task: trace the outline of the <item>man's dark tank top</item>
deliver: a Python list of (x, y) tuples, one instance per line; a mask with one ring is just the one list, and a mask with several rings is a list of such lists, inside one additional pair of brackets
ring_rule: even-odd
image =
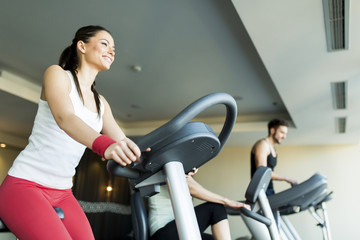
[[(277, 157), (274, 157), (271, 152), (270, 153), (267, 157), (267, 167), (271, 168), (272, 170), (273, 171), (277, 163)], [(255, 157), (255, 155), (252, 151), (251, 154), (251, 178), (252, 178), (256, 170)], [(270, 180), (267, 191), (270, 190), (274, 191), (273, 183), (273, 182), (274, 181)]]

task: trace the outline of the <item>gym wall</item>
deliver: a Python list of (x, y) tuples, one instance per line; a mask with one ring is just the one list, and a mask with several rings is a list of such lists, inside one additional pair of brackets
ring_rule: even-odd
[[(282, 145), (277, 147), (278, 157), (278, 164), (275, 171), (279, 174), (288, 176), (300, 182), (305, 181), (317, 172), (327, 177), (329, 191), (333, 191), (333, 199), (327, 203), (327, 208), (329, 217), (331, 234), (333, 239), (360, 239), (360, 233), (357, 228), (360, 211), (360, 206), (356, 203), (360, 198), (360, 192), (357, 185), (360, 181), (360, 176), (359, 172), (360, 166), (360, 145), (326, 146), (290, 146)], [(223, 151), (214, 159), (200, 168), (195, 178), (198, 181), (205, 187), (213, 191), (232, 199), (240, 200), (244, 200), (245, 191), (250, 180), (250, 147), (225, 147)], [(320, 227), (316, 226), (317, 223), (307, 210), (298, 214), (288, 216), (288, 218), (297, 230), (302, 239), (322, 239), (322, 233)], [(232, 233), (232, 239), (250, 235), (240, 217), (234, 216), (230, 216), (229, 220)], [(274, 183), (276, 192), (284, 190), (291, 186), (287, 183), (275, 181)], [(196, 200), (196, 204), (200, 202)]]
[(20, 149), (8, 147), (6, 148), (0, 148), (0, 182), (2, 182), (6, 176), (8, 171), (12, 165), (13, 162), (16, 157), (20, 152)]

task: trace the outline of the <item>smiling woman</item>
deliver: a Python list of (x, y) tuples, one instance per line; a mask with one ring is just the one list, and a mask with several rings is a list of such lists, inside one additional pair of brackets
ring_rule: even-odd
[[(117, 124), (107, 101), (95, 90), (95, 81), (97, 74), (101, 71), (109, 70), (115, 55), (114, 41), (109, 31), (100, 26), (87, 26), (79, 29), (76, 33), (71, 45), (64, 50), (57, 65), (50, 66), (44, 73), (42, 88), (37, 113), (28, 145), (17, 157), (0, 188), (0, 217), (11, 231), (20, 239), (62, 239), (79, 239), (90, 240), (94, 238), (90, 225), (82, 209), (72, 193), (73, 179), (75, 169), (87, 147), (106, 159), (112, 159), (124, 166), (138, 160), (141, 153), (136, 144), (126, 137), (122, 130)], [(61, 221), (53, 210), (55, 206), (61, 208), (65, 214), (66, 218)], [(24, 194), (28, 197), (23, 198)]]
[[(114, 60), (115, 51), (114, 46), (114, 41), (109, 33), (106, 29), (99, 26), (91, 26), (93, 27), (82, 28), (78, 30), (73, 40), (71, 45), (66, 48), (61, 55), (59, 62), (59, 65), (65, 70), (70, 71), (74, 78), (77, 90), (84, 103), (83, 95), (77, 75), (80, 65), (88, 65), (92, 63), (93, 67), (98, 71), (110, 69), (110, 66)], [(91, 90), (94, 96), (97, 112), (100, 113), (100, 105), (99, 96), (95, 88), (95, 80), (91, 85)]]

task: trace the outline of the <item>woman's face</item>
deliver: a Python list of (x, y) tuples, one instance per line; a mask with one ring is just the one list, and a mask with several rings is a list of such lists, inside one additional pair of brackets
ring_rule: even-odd
[(80, 51), (84, 54), (85, 59), (84, 60), (90, 65), (98, 70), (98, 71), (109, 70), (111, 65), (114, 60), (115, 52), (114, 41), (111, 35), (106, 31), (99, 31), (96, 35), (90, 38), (88, 43), (84, 43), (84, 51)]

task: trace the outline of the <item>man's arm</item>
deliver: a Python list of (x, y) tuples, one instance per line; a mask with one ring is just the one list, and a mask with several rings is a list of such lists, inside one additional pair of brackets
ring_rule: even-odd
[[(270, 154), (270, 149), (268, 144), (263, 140), (256, 143), (253, 149), (253, 152), (255, 156), (255, 162), (256, 168), (263, 166), (267, 167), (267, 158)], [(284, 176), (279, 175), (274, 172), (272, 172), (271, 179), (273, 180), (284, 181), (288, 182), (291, 186), (293, 186), (297, 184), (297, 181), (294, 180)]]
[(270, 154), (270, 149), (268, 143), (265, 142), (265, 140), (261, 140), (257, 142), (253, 148), (253, 152), (255, 157), (255, 162), (256, 168), (263, 166), (267, 167), (267, 158)]
[(272, 173), (271, 179), (280, 181), (284, 181), (288, 182), (291, 186), (294, 186), (298, 184), (297, 181), (284, 176), (279, 175), (273, 172)]

